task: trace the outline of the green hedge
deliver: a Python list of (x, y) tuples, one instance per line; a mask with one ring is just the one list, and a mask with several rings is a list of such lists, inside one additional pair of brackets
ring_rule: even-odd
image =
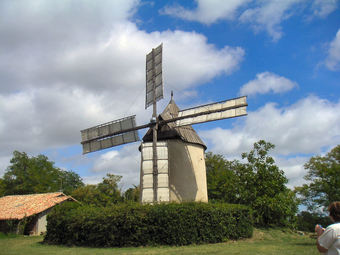
[(149, 205), (131, 204), (123, 204), (112, 207), (102, 208), (78, 205), (75, 203), (67, 203), (58, 206), (48, 215), (47, 234), (44, 239), (46, 243), (56, 244), (86, 246), (96, 247), (162, 245), (181, 245), (205, 243), (215, 243), (224, 241), (230, 239), (246, 238), (251, 236), (253, 231), (249, 208), (241, 205), (194, 203)]

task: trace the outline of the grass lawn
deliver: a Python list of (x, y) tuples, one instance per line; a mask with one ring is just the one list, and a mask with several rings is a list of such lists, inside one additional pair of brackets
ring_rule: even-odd
[(171, 254), (179, 255), (184, 254), (257, 254), (265, 255), (270, 254), (280, 254), (299, 255), (304, 254), (309, 255), (318, 254), (315, 244), (315, 240), (308, 235), (303, 236), (289, 230), (269, 229), (271, 230), (255, 229), (254, 234), (252, 238), (238, 241), (229, 241), (224, 243), (214, 244), (173, 247), (166, 246), (154, 247), (120, 248), (99, 248), (71, 247), (59, 246), (42, 244), (43, 237), (23, 237), (25, 236), (11, 237), (1, 236), (0, 241), (0, 255), (13, 255), (32, 254), (36, 255), (45, 254), (51, 255), (58, 254), (68, 255), (70, 254), (83, 255), (87, 254), (91, 255), (112, 254)]

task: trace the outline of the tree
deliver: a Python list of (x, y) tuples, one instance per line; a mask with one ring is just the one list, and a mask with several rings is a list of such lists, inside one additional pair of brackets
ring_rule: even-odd
[(121, 202), (123, 200), (120, 189), (119, 189), (118, 185), (122, 177), (117, 175), (111, 174), (108, 173), (103, 179), (101, 183), (94, 185), (87, 185), (80, 187), (72, 192), (71, 196), (83, 203), (98, 206), (103, 206), (103, 207)]
[(238, 167), (240, 163), (237, 161), (229, 161), (224, 159), (222, 155), (218, 155), (208, 152), (205, 156), (206, 168), (207, 178), (208, 194), (209, 200), (223, 201), (227, 201), (231, 203), (237, 203), (238, 198), (238, 194), (237, 190), (240, 186), (239, 185), (239, 180), (235, 172)]
[(122, 178), (122, 176), (115, 175), (113, 174), (107, 173), (106, 177), (104, 177), (102, 182), (98, 184), (98, 190), (102, 193), (103, 199), (104, 199), (110, 203), (116, 203), (122, 201), (121, 191), (118, 186), (118, 185)]
[(242, 158), (247, 160), (247, 163), (241, 163), (235, 160), (231, 162), (226, 160), (221, 155), (213, 156), (207, 153), (207, 174), (208, 192), (209, 198), (211, 198), (225, 202), (249, 205), (254, 211), (253, 215), (255, 224), (260, 226), (277, 225), (289, 225), (297, 211), (297, 200), (294, 193), (286, 187), (287, 179), (284, 174), (284, 172), (277, 167), (273, 158), (268, 155), (269, 151), (274, 148), (273, 144), (261, 140), (254, 144), (254, 148), (248, 153), (243, 153)]
[(127, 201), (138, 202), (140, 199), (140, 190), (139, 186), (135, 186), (132, 188), (127, 189), (124, 193), (124, 201), (129, 202)]
[(261, 140), (254, 144), (254, 148), (248, 153), (243, 153), (242, 158), (247, 160), (248, 162), (242, 170), (246, 172), (241, 175), (246, 177), (244, 181), (247, 181), (246, 191), (246, 201), (251, 205), (255, 212), (254, 217), (255, 223), (262, 225), (289, 225), (294, 218), (297, 211), (298, 202), (294, 193), (286, 187), (288, 180), (285, 176), (284, 172), (278, 168), (273, 158), (267, 153), (276, 147), (272, 144)]
[(60, 170), (54, 166), (54, 162), (49, 161), (47, 157), (43, 155), (39, 155), (35, 157), (30, 157), (24, 152), (13, 151), (13, 157), (10, 161), (11, 165), (7, 167), (4, 175), (0, 182), (2, 187), (0, 187), (3, 191), (3, 195), (27, 194), (63, 191), (68, 194), (80, 186), (84, 185), (79, 175), (71, 171)]
[(325, 227), (331, 224), (333, 224), (332, 223), (331, 219), (327, 216), (312, 212), (302, 211), (297, 216), (297, 229), (303, 231), (314, 232), (316, 224), (319, 224)]
[(306, 205), (310, 211), (317, 212), (321, 208), (327, 208), (331, 202), (340, 200), (340, 144), (334, 148), (324, 156), (315, 156), (311, 158), (304, 166), (307, 171), (307, 173), (304, 178), (309, 183), (297, 188), (296, 187), (296, 192), (301, 196), (301, 200), (302, 204)]
[(84, 186), (84, 184), (81, 178), (78, 174), (71, 170), (70, 171), (62, 170), (59, 169), (58, 174), (59, 172), (59, 179), (61, 183), (60, 188), (61, 191), (66, 194), (70, 194), (76, 189), (80, 187)]
[(97, 185), (88, 184), (78, 188), (72, 192), (71, 196), (80, 202), (84, 203), (85, 204), (90, 204), (98, 206), (103, 206), (103, 204), (105, 205), (106, 203), (103, 203), (103, 200), (101, 196), (101, 192), (97, 189)]
[(0, 178), (0, 197), (4, 195), (5, 191), (5, 187), (3, 179)]

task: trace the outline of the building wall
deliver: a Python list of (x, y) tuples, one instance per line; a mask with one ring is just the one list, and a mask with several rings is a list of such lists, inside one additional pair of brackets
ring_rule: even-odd
[[(208, 202), (206, 175), (206, 169), (204, 155), (204, 147), (201, 145), (184, 142), (178, 139), (170, 139), (170, 140), (159, 142), (157, 151), (160, 153), (158, 160), (158, 167), (161, 167), (158, 177), (158, 201), (183, 202), (190, 202), (194, 201), (199, 202)], [(142, 203), (152, 203), (153, 199), (153, 186), (152, 163), (152, 143), (143, 143), (142, 147), (141, 176), (140, 180), (141, 194), (140, 198)], [(161, 150), (161, 143), (167, 145), (167, 150)], [(161, 199), (162, 195), (169, 198), (166, 199)], [(163, 192), (165, 188), (168, 192)], [(166, 180), (162, 177), (167, 177), (167, 180)], [(166, 152), (167, 155), (162, 155)]]
[[(149, 142), (141, 144), (141, 178), (140, 183), (141, 193), (141, 203), (153, 203), (154, 197), (154, 188), (153, 181), (154, 183), (153, 166), (153, 143)], [(157, 181), (157, 202), (169, 202), (169, 184), (168, 147), (168, 143), (165, 141), (157, 141), (157, 166), (158, 170)]]
[(40, 235), (41, 233), (45, 233), (47, 229), (46, 230), (47, 224), (47, 215), (50, 211), (52, 209), (49, 209), (45, 211), (40, 213), (38, 216), (38, 218), (35, 230), (35, 235)]
[(206, 170), (203, 146), (184, 142), (180, 140), (168, 140), (169, 164), (170, 201), (181, 202), (193, 201), (200, 202), (208, 202), (206, 175)]
[(51, 210), (51, 208), (50, 208), (38, 214), (34, 215), (28, 218), (30, 219), (28, 223), (26, 224), (24, 232), (25, 235), (39, 235), (46, 232), (47, 220), (47, 215)]

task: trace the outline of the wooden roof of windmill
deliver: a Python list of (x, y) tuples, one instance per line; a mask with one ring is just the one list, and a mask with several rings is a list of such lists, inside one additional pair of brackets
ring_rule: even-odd
[[(177, 128), (175, 122), (170, 122), (163, 125), (159, 125), (157, 135), (159, 141), (163, 140), (174, 139), (179, 139), (185, 142), (202, 145), (206, 151), (207, 148), (203, 141), (200, 138), (194, 129), (190, 125), (178, 127)], [(173, 99), (173, 96), (171, 96), (171, 100), (164, 110), (159, 116), (159, 120), (167, 120), (178, 117), (178, 113), (180, 110)], [(143, 142), (152, 142), (153, 138), (153, 132), (151, 127), (147, 132), (143, 138)]]

